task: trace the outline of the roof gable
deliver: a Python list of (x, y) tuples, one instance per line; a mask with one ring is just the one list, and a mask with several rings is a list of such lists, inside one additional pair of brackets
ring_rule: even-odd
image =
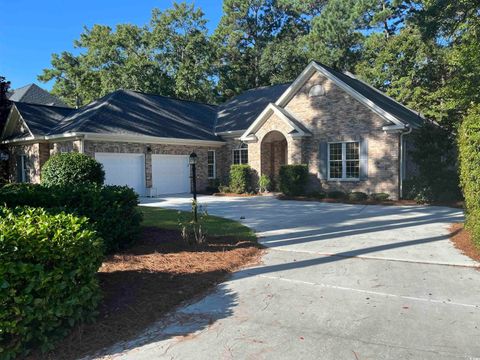
[(35, 137), (44, 136), (52, 129), (59, 124), (62, 119), (75, 109), (26, 103), (14, 103), (14, 104), (11, 110), (2, 134), (2, 140), (8, 140), (14, 138)]
[(248, 128), (270, 103), (274, 103), (278, 98), (291, 85), (289, 83), (284, 84), (262, 87), (245, 91), (219, 106), (215, 128), (215, 132), (219, 134), (232, 132), (243, 131)]
[(10, 101), (26, 103), (53, 106), (66, 107), (68, 106), (58, 98), (35, 84), (30, 84), (23, 87), (16, 89), (11, 93), (9, 95), (9, 99)]
[(385, 130), (392, 129), (401, 129), (407, 127), (419, 127), (423, 122), (423, 118), (417, 113), (409, 109), (396, 101), (385, 94), (350, 75), (344, 74), (324, 65), (312, 61), (284, 93), (279, 97), (275, 104), (281, 107), (285, 106), (312, 75), (318, 71), (324, 76), (331, 80), (340, 88), (345, 91), (366, 106), (379, 115), (391, 125), (386, 127)]

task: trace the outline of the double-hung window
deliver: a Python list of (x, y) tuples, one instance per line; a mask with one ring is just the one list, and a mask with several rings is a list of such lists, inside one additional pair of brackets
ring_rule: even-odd
[(358, 180), (360, 177), (360, 142), (336, 142), (328, 144), (328, 178), (334, 180)]
[(216, 154), (214, 150), (209, 150), (208, 153), (208, 158), (207, 162), (208, 166), (208, 178), (211, 179), (215, 179), (216, 177)]
[(233, 150), (233, 164), (248, 164), (248, 145), (244, 143), (242, 143), (242, 145), (238, 148)]

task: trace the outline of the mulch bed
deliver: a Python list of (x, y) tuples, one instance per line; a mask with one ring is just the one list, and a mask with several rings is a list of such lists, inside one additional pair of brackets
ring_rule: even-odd
[(323, 198), (323, 199), (306, 196), (291, 196), (279, 195), (276, 197), (280, 200), (287, 200), (308, 201), (330, 203), (337, 203), (357, 205), (391, 205), (402, 206), (423, 205), (444, 206), (458, 208), (463, 208), (463, 202), (459, 201), (457, 202), (439, 203), (423, 204), (419, 204), (414, 200), (393, 200), (377, 201), (373, 200), (357, 201), (352, 201), (345, 199), (341, 199)]
[(451, 234), (451, 240), (456, 248), (460, 250), (464, 254), (475, 260), (480, 262), (480, 248), (474, 245), (472, 240), (471, 235), (468, 230), (465, 229), (463, 223), (455, 223), (450, 226), (449, 230)]
[(192, 246), (184, 244), (178, 231), (153, 228), (145, 228), (142, 239), (131, 248), (108, 257), (99, 269), (99, 278), (104, 298), (99, 307), (99, 315), (95, 323), (82, 325), (75, 328), (69, 336), (61, 341), (53, 352), (45, 355), (33, 354), (29, 359), (75, 359), (113, 345), (118, 342), (131, 339), (184, 301), (191, 300), (205, 293), (226, 278), (228, 274), (248, 264), (258, 261), (261, 251), (260, 246), (254, 241), (233, 241), (228, 238), (209, 238), (208, 244)]

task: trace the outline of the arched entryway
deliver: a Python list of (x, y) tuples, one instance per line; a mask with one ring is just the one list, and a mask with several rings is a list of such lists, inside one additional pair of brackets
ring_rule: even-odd
[(263, 137), (261, 145), (261, 174), (269, 176), (272, 181), (275, 182), (281, 166), (287, 164), (288, 154), (288, 147), (287, 140), (281, 132), (277, 131), (271, 131)]

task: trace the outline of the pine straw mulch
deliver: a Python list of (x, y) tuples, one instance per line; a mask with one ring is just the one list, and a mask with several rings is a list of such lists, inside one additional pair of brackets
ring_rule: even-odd
[(406, 206), (429, 206), (444, 206), (456, 208), (463, 208), (463, 201), (443, 202), (423, 204), (420, 204), (414, 200), (408, 200), (404, 199), (398, 200), (383, 200), (385, 201), (375, 200), (353, 201), (347, 199), (343, 199), (323, 198), (322, 199), (308, 196), (294, 196), (278, 195), (276, 199), (283, 200), (310, 201), (314, 202), (333, 203), (337, 203), (357, 205), (367, 205)]
[(472, 259), (480, 262), (480, 248), (475, 245), (468, 230), (465, 229), (463, 223), (455, 223), (450, 226), (449, 230), (451, 234), (451, 240), (456, 248), (460, 250), (464, 254)]
[(33, 354), (29, 359), (75, 359), (113, 345), (118, 342), (133, 338), (181, 303), (203, 294), (225, 279), (228, 274), (244, 266), (258, 261), (262, 250), (255, 241), (233, 241), (228, 238), (209, 238), (208, 244), (200, 246), (188, 246), (184, 244), (178, 231), (153, 228), (144, 229), (143, 239), (130, 248), (108, 257), (101, 266), (98, 274), (103, 295), (103, 299), (99, 308), (99, 314), (95, 323), (82, 325), (75, 328), (70, 335), (58, 343), (54, 351), (45, 355)]

